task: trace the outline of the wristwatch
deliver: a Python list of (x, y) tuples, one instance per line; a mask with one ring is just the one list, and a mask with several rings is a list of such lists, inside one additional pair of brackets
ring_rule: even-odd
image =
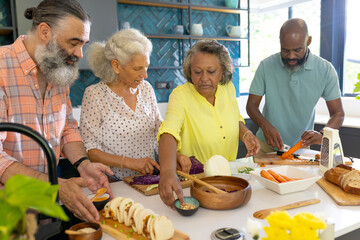
[(85, 157), (80, 158), (80, 159), (73, 164), (73, 167), (77, 170), (79, 166), (83, 161), (88, 160), (89, 160), (89, 158), (85, 156)]

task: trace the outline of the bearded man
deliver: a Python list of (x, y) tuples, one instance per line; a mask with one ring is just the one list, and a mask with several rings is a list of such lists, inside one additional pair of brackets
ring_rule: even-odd
[[(261, 148), (260, 153), (265, 153), (283, 149), (285, 144), (293, 146), (301, 139), (302, 141), (302, 147), (308, 147), (313, 144), (321, 144), (322, 138), (322, 132), (313, 131), (314, 127), (315, 107), (320, 97), (325, 99), (330, 116), (326, 126), (335, 129), (339, 129), (343, 122), (344, 116), (337, 74), (333, 66), (328, 61), (312, 54), (309, 48), (312, 38), (308, 33), (306, 22), (301, 19), (290, 19), (283, 24), (280, 31), (280, 39), (281, 51), (265, 59), (260, 63), (250, 87), (246, 109), (249, 116), (259, 127), (257, 135), (260, 141)], [(261, 100), (265, 94), (265, 104), (261, 114), (259, 107)]]
[[(25, 17), (33, 21), (32, 28), (26, 36), (21, 36), (11, 45), (0, 47), (0, 122), (10, 122), (23, 124), (39, 132), (52, 146), (58, 162), (61, 153), (76, 167), (80, 174), (81, 178), (59, 179), (59, 197), (63, 204), (77, 216), (85, 221), (94, 222), (99, 221), (99, 215), (94, 206), (82, 191), (82, 187), (87, 187), (94, 191), (101, 187), (106, 187), (112, 197), (112, 193), (105, 173), (113, 174), (107, 166), (97, 163), (91, 163), (88, 158), (78, 129), (78, 124), (72, 114), (72, 109), (69, 94), (69, 87), (78, 77), (78, 60), (83, 57), (82, 50), (83, 45), (89, 41), (90, 27), (90, 19), (79, 3), (74, 0), (44, 0), (35, 8), (30, 8), (25, 11)], [(43, 152), (36, 142), (25, 136), (12, 132), (0, 132), (0, 185), (5, 184), (8, 179), (17, 173), (38, 178), (44, 181), (48, 181), (47, 170), (47, 163)]]

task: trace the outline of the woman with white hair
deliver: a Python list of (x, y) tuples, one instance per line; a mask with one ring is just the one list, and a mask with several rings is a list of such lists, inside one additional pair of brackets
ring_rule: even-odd
[(94, 43), (89, 47), (88, 58), (90, 66), (95, 75), (102, 80), (98, 83), (88, 87), (85, 91), (82, 102), (80, 128), (84, 143), (91, 161), (105, 164), (111, 167), (117, 179), (132, 175), (138, 172), (152, 175), (154, 168), (160, 169), (158, 164), (155, 160), (155, 149), (157, 149), (156, 136), (162, 120), (157, 104), (155, 93), (151, 85), (146, 81), (147, 75), (147, 69), (150, 63), (150, 56), (152, 49), (152, 42), (136, 29), (126, 29), (116, 33), (105, 43)]

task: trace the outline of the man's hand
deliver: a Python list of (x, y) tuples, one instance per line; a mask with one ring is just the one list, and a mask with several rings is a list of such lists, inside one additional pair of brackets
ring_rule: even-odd
[(70, 211), (74, 213), (75, 216), (87, 222), (99, 222), (99, 214), (97, 210), (93, 204), (83, 192), (82, 188), (87, 187), (92, 184), (93, 180), (89, 179), (87, 182), (84, 178), (80, 178), (60, 179), (59, 177), (59, 197), (61, 201)]
[(306, 131), (302, 134), (301, 139), (303, 141), (302, 143), (302, 147), (307, 147), (314, 144), (318, 144), (320, 145), (322, 141), (322, 137), (323, 135), (319, 132), (311, 130), (307, 131)]
[(246, 147), (248, 152), (247, 153), (246, 157), (252, 156), (258, 153), (260, 149), (260, 145), (258, 140), (256, 136), (255, 136), (251, 133), (247, 134), (246, 134), (244, 139), (243, 140), (244, 143)]
[(160, 169), (160, 167), (158, 163), (152, 159), (148, 157), (147, 158), (135, 159), (125, 157), (124, 162), (126, 161), (126, 164), (123, 165), (134, 171), (140, 172), (141, 174), (145, 174), (149, 175), (153, 173), (154, 167), (155, 167), (158, 169)]
[(171, 170), (167, 170), (167, 171), (160, 170), (159, 192), (159, 193), (162, 200), (165, 204), (173, 209), (175, 209), (173, 204), (175, 200), (173, 195), (173, 191), (175, 192), (179, 199), (181, 204), (185, 204), (185, 201), (183, 196), (181, 184), (175, 172)]
[(86, 160), (79, 165), (78, 170), (80, 174), (80, 176), (90, 183), (87, 187), (93, 192), (95, 193), (98, 189), (104, 187), (107, 189), (107, 193), (109, 194), (111, 198), (113, 198), (113, 194), (109, 184), (107, 176), (104, 174), (106, 173), (110, 175), (114, 174), (110, 169), (109, 167), (103, 164), (99, 163), (92, 163), (88, 160)]
[(177, 153), (177, 169), (183, 172), (188, 173), (190, 172), (191, 166), (192, 166), (191, 161), (189, 157), (181, 154), (179, 153)]
[(282, 142), (281, 136), (277, 129), (274, 127), (269, 123), (270, 124), (266, 124), (266, 127), (262, 128), (267, 144), (273, 147), (273, 148), (277, 148), (278, 150), (282, 150), (284, 147), (283, 140)]

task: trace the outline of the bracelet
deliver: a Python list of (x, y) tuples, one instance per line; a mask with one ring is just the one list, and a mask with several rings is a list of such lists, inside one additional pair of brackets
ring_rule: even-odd
[(120, 161), (120, 168), (123, 168), (123, 161), (125, 157), (125, 155), (123, 155), (121, 160)]
[(81, 158), (73, 164), (74, 168), (77, 170), (81, 163), (86, 160), (90, 160), (89, 159), (86, 155), (86, 157), (83, 157)]
[(253, 133), (249, 130), (247, 131), (243, 134), (242, 140), (243, 142), (245, 138), (248, 133)]

